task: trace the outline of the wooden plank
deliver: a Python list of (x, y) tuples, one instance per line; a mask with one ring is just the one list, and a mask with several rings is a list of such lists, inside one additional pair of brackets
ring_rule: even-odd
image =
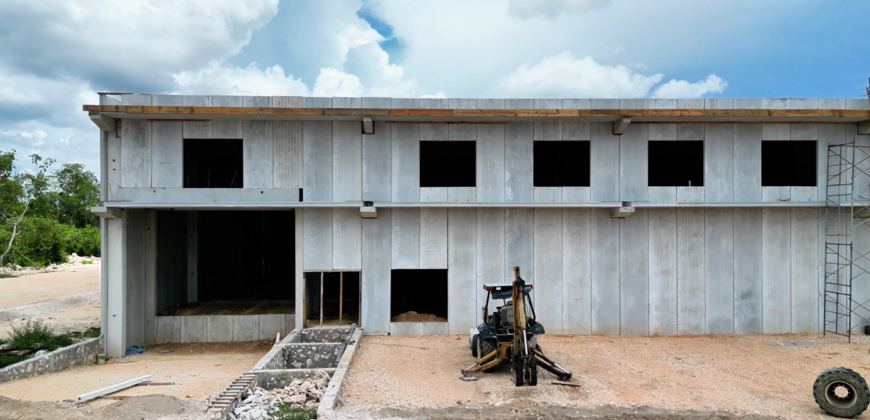
[(121, 187), (144, 188), (150, 187), (151, 181), (152, 158), (151, 143), (151, 123), (147, 121), (126, 119), (122, 121), (121, 142)]
[(332, 202), (332, 166), (333, 162), (332, 153), (333, 124), (329, 121), (303, 121), (303, 197), (305, 202)]
[(476, 209), (470, 208), (449, 208), (448, 213), (448, 324), (448, 330), (450, 334), (458, 334), (467, 333), (468, 329), (479, 321), (475, 298), (476, 272)]
[(649, 335), (649, 234), (648, 209), (638, 208), (632, 216), (622, 219), (618, 219), (620, 224), (619, 231), (620, 295), (620, 335)]
[(678, 334), (704, 334), (706, 329), (705, 255), (704, 214), (704, 208), (677, 208), (677, 290), (678, 312)]
[(440, 203), (448, 202), (448, 187), (428, 187), (426, 188), (420, 188), (420, 201), (423, 202), (442, 202)]
[(391, 160), (390, 156), (391, 150), (391, 139), (390, 128), (386, 123), (378, 121), (374, 123), (374, 134), (362, 136), (362, 199), (368, 201), (380, 201), (387, 202), (391, 201)]
[(230, 315), (210, 315), (205, 317), (206, 319), (206, 341), (212, 343), (220, 343), (233, 341), (234, 321), (234, 316)]
[(594, 245), (591, 250), (591, 334), (620, 335), (620, 298), (619, 225), (619, 219), (610, 219), (610, 209), (595, 208), (591, 210), (591, 240)]
[(392, 222), (391, 235), (391, 269), (419, 269), (421, 257), (421, 220), (420, 209), (410, 208), (397, 208), (392, 210), (391, 224)]
[(333, 237), (332, 242), (333, 249), (332, 254), (332, 268), (338, 270), (361, 270), (361, 217), (357, 208), (336, 208), (332, 210), (332, 224), (333, 228), (332, 233)]
[(513, 266), (517, 266), (521, 267), (521, 271), (527, 273), (534, 273), (534, 210), (529, 208), (507, 208), (505, 211), (505, 262), (504, 281), (509, 282), (513, 281)]
[(626, 129), (623, 135), (619, 136), (619, 184), (621, 201), (648, 201), (648, 136), (648, 124), (631, 124)]
[(303, 169), (303, 121), (273, 121), (273, 168), (274, 172), (273, 181), (274, 188), (304, 188)]
[(564, 334), (591, 334), (591, 238), (590, 209), (578, 208), (562, 209), (562, 263), (563, 289), (561, 293), (562, 297), (562, 325)]
[(526, 122), (508, 123), (505, 129), (505, 191), (504, 196), (506, 202), (534, 202), (533, 177), (533, 146), (532, 123)]
[(761, 176), (761, 127), (757, 124), (734, 124), (733, 149), (733, 199), (737, 202), (760, 202), (762, 197)]
[(704, 176), (705, 200), (709, 202), (733, 202), (733, 169), (734, 163), (733, 152), (734, 148), (733, 139), (734, 135), (733, 124), (706, 124), (704, 147)]
[(233, 332), (233, 341), (239, 342), (250, 341), (254, 341), (258, 339), (259, 331), (259, 315), (234, 315)]
[(333, 209), (329, 208), (308, 208), (297, 210), (303, 212), (303, 217), (305, 229), (304, 234), (304, 261), (303, 268), (306, 270), (331, 270), (333, 262)]
[(183, 147), (182, 122), (168, 122), (156, 121), (152, 123), (151, 158), (151, 186), (155, 188), (181, 188), (183, 184)]
[(763, 275), (762, 264), (762, 208), (735, 208), (734, 213), (734, 332), (738, 334), (762, 333), (762, 279)]
[(649, 334), (654, 335), (676, 335), (678, 331), (677, 316), (678, 312), (677, 299), (677, 235), (676, 208), (652, 208), (648, 210), (649, 224), (649, 311), (650, 315)]
[(558, 141), (562, 140), (562, 122), (534, 122), (534, 141), (549, 141), (554, 140)]
[(619, 136), (612, 135), (612, 123), (591, 123), (592, 138), (590, 146), (591, 162), (591, 175), (590, 182), (592, 202), (619, 201), (620, 183), (619, 174), (620, 170), (619, 157), (620, 148)]
[(476, 190), (477, 194), (476, 201), (481, 202), (505, 202), (505, 125), (482, 124), (477, 126), (476, 157)]
[(562, 187), (534, 187), (534, 201), (540, 203), (557, 203), (562, 201), (561, 199)]
[(662, 203), (673, 204), (677, 202), (677, 187), (649, 187), (649, 203)]
[(273, 138), (271, 121), (244, 121), (243, 156), (244, 161), (243, 170), (243, 175), (244, 188), (273, 188)]
[(332, 185), (333, 191), (332, 196), (334, 202), (360, 201), (362, 197), (362, 188), (361, 184), (362, 174), (362, 142), (361, 125), (359, 121), (333, 121), (333, 146)]
[(378, 209), (378, 219), (362, 219), (363, 235), (362, 260), (361, 320), (360, 327), (371, 333), (385, 333), (390, 332), (390, 294), (391, 262), (386, 252), (390, 248), (391, 236), (391, 208)]
[(534, 270), (531, 277), (534, 285), (534, 297), (536, 305), (537, 319), (551, 332), (561, 334), (563, 330), (562, 295), (564, 288), (562, 274), (562, 232), (561, 209), (543, 208), (537, 208), (534, 212)]
[(392, 202), (420, 202), (420, 124), (390, 124), (391, 134), (391, 180)]
[(790, 225), (790, 208), (771, 208), (762, 208), (763, 283), (763, 333), (786, 333), (791, 331), (791, 296)]
[(818, 309), (820, 303), (818, 290), (819, 278), (819, 255), (818, 251), (819, 233), (818, 209), (806, 208), (791, 208), (791, 217), (790, 257), (791, 263), (791, 320), (790, 333), (817, 333), (819, 324)]
[(448, 251), (447, 244), (447, 208), (420, 208), (420, 269), (448, 269), (447, 258)]
[(734, 213), (732, 208), (707, 208), (705, 220), (705, 253), (706, 330), (707, 334), (734, 334)]
[(591, 189), (588, 187), (561, 187), (562, 202), (570, 203), (587, 203), (591, 201)]
[(477, 259), (476, 263), (477, 279), (475, 286), (475, 291), (477, 295), (476, 308), (482, 308), (485, 303), (487, 294), (482, 287), (484, 283), (503, 283), (505, 260), (505, 210), (501, 208), (478, 208), (477, 213)]

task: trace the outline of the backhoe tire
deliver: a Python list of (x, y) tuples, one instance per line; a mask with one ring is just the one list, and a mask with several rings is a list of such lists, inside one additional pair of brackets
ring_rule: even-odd
[(471, 340), (471, 350), (473, 357), (478, 357), (479, 337), (479, 335), (474, 335)]
[(816, 401), (820, 408), (830, 415), (843, 418), (854, 418), (866, 410), (870, 401), (870, 390), (864, 379), (857, 373), (849, 369), (840, 367), (827, 370), (818, 376), (813, 386), (813, 393)]
[(478, 349), (478, 358), (482, 358), (497, 350), (498, 346), (494, 340), (488, 339), (483, 339), (478, 341), (479, 344)]

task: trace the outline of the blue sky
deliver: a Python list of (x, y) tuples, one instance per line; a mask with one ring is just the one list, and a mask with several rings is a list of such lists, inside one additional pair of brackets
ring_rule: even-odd
[(143, 93), (427, 97), (759, 97), (861, 98), (870, 76), (870, 48), (866, 18), (870, 13), (870, 2), (855, 0), (669, 0), (659, 1), (623, 0), (319, 0), (143, 0), (74, 2), (66, 0), (8, 0), (0, 3), (0, 150), (16, 149), (22, 158), (33, 152), (55, 158), (61, 163), (80, 161), (96, 172), (98, 163), (98, 131), (81, 110), (82, 103), (95, 103), (98, 90)]

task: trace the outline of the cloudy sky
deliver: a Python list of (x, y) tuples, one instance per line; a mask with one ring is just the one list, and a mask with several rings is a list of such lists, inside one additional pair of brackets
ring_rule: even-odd
[(861, 98), (870, 75), (870, 48), (866, 18), (870, 13), (870, 2), (854, 0), (662, 0), (280, 0), (3, 0), (0, 4), (0, 151), (16, 149), (21, 157), (34, 152), (57, 159), (59, 163), (82, 162), (95, 172), (98, 168), (98, 130), (81, 110), (81, 105), (97, 103), (97, 92), (204, 94), (422, 97), (741, 97)]

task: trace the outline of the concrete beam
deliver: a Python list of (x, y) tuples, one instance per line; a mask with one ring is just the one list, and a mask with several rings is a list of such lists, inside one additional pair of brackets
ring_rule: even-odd
[(858, 134), (861, 135), (870, 135), (870, 120), (866, 120), (858, 123)]
[(121, 219), (121, 208), (109, 207), (92, 207), (90, 210), (91, 212), (101, 218), (114, 219)]
[(116, 119), (106, 116), (102, 114), (93, 114), (89, 116), (93, 122), (103, 131), (112, 132), (116, 131)]
[(630, 124), (632, 119), (628, 117), (624, 117), (620, 119), (613, 122), (613, 126), (612, 135), (622, 135)]

